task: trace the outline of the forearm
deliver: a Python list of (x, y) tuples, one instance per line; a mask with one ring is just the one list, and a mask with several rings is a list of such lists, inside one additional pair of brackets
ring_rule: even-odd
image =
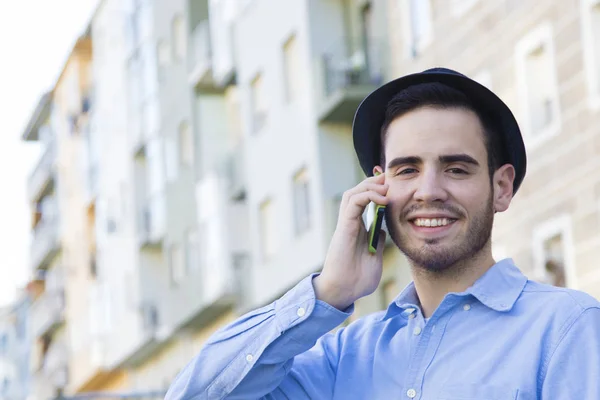
[(269, 305), (246, 315), (214, 334), (201, 351), (185, 368), (178, 376), (167, 394), (166, 400), (201, 399), (256, 399), (267, 395), (279, 386), (289, 371), (293, 357), (310, 349), (319, 338), (345, 320), (350, 314), (338, 310), (316, 299), (312, 285), (312, 277), (307, 277), (280, 299)]

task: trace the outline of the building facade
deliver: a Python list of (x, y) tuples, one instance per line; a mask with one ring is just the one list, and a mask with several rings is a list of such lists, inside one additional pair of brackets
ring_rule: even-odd
[(597, 260), (600, 255), (600, 177), (598, 171), (600, 159), (600, 132), (597, 128), (598, 113), (598, 33), (600, 9), (596, 1), (584, 0), (575, 2), (541, 1), (502, 1), (460, 0), (448, 2), (437, 0), (414, 1), (402, 0), (391, 2), (389, 35), (394, 41), (393, 49), (397, 54), (394, 70), (397, 76), (439, 65), (449, 66), (475, 78), (498, 94), (510, 107), (520, 124), (528, 156), (527, 175), (507, 212), (497, 215), (493, 236), (494, 251), (497, 257), (512, 257), (520, 268), (532, 279), (582, 290), (596, 297), (600, 296)]
[[(492, 246), (496, 258), (512, 257), (530, 278), (577, 288), (598, 297), (599, 272), (593, 267), (600, 247), (600, 136), (595, 127), (599, 106), (596, 24), (600, 10), (592, 0), (578, 0), (578, 7), (555, 1), (411, 0), (301, 0), (287, 3), (275, 0), (101, 0), (54, 90), (42, 99), (26, 131), (25, 139), (45, 142), (46, 149), (28, 184), (34, 212), (32, 335), (36, 342), (32, 374), (42, 376), (44, 355), (54, 344), (67, 342), (67, 361), (48, 362), (68, 372), (43, 393), (62, 391), (71, 396), (92, 391), (112, 392), (115, 397), (138, 391), (164, 391), (211, 334), (245, 312), (274, 301), (304, 277), (321, 269), (334, 230), (343, 192), (365, 179), (354, 153), (351, 129), (355, 110), (364, 97), (381, 84), (402, 75), (440, 65), (462, 71), (498, 93), (513, 110), (522, 127), (529, 158), (527, 176), (509, 211), (497, 216)], [(352, 319), (385, 308), (410, 280), (409, 264), (388, 238), (381, 285), (373, 294), (358, 301)]]
[(28, 315), (30, 303), (30, 299), (26, 291), (22, 291), (18, 297), (14, 304), (6, 307), (0, 311), (0, 399), (5, 400), (23, 400), (27, 399), (31, 389), (30, 370), (29, 360), (30, 356), (29, 320)]

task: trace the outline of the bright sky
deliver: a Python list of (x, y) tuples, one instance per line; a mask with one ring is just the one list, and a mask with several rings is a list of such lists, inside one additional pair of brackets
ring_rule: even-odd
[(27, 178), (40, 154), (37, 145), (25, 144), (20, 139), (21, 133), (42, 93), (52, 86), (73, 44), (88, 22), (97, 0), (20, 0), (0, 3), (0, 49), (2, 53), (0, 67), (0, 176), (2, 199), (0, 210), (0, 307), (14, 300), (18, 288), (23, 287), (30, 275), (29, 264), (29, 235), (30, 213), (26, 193)]

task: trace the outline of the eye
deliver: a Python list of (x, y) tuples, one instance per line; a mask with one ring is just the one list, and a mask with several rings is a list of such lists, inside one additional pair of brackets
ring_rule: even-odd
[(447, 171), (453, 174), (469, 174), (464, 169), (460, 168), (451, 168), (447, 170)]
[(397, 175), (404, 175), (414, 173), (418, 171), (414, 168), (405, 168), (400, 170), (397, 173)]

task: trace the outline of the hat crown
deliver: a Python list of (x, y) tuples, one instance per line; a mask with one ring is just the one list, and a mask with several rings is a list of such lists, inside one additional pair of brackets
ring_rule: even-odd
[(427, 74), (432, 73), (442, 73), (460, 76), (462, 77), (466, 77), (466, 76), (454, 70), (448, 68), (440, 67), (433, 67), (422, 72)]

